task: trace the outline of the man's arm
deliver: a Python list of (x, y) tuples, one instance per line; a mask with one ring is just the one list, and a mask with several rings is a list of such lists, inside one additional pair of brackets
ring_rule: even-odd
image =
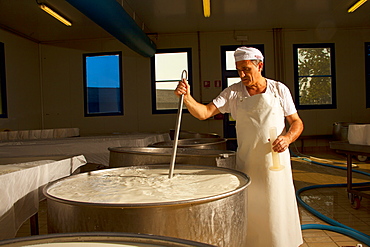
[(190, 85), (186, 82), (185, 78), (183, 81), (180, 81), (174, 93), (178, 96), (182, 95), (183, 93), (184, 97), (184, 103), (189, 111), (192, 115), (200, 120), (204, 120), (209, 118), (221, 112), (218, 109), (212, 102), (206, 105), (202, 104), (198, 102), (191, 96), (190, 91)]
[(287, 120), (290, 126), (289, 129), (285, 135), (281, 135), (277, 138), (273, 144), (273, 148), (275, 152), (282, 152), (286, 150), (289, 146), (292, 143), (299, 137), (302, 132), (304, 128), (304, 127), (303, 123), (298, 114), (299, 113), (294, 113), (294, 114), (287, 116), (286, 117)]

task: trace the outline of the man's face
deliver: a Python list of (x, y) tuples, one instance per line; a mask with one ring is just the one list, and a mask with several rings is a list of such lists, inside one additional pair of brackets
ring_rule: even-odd
[(248, 60), (242, 60), (244, 61), (240, 61), (236, 62), (236, 68), (240, 77), (242, 81), (245, 86), (251, 86), (256, 84), (260, 78), (263, 64), (262, 62), (260, 63), (256, 66), (252, 61)]

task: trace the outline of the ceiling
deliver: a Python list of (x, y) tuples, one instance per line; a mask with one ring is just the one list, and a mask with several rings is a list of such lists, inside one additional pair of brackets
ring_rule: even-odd
[[(370, 27), (370, 3), (366, 3), (352, 14), (347, 13), (347, 10), (356, 0), (211, 0), (211, 15), (208, 19), (202, 16), (202, 0), (117, 0), (131, 16), (135, 16), (136, 20), (146, 33), (167, 33), (225, 31), (234, 31), (256, 29), (263, 29), (282, 28), (286, 29), (315, 28), (347, 28)], [(67, 27), (60, 23), (38, 8), (36, 0), (0, 0), (0, 28), (5, 29), (38, 42), (49, 42), (82, 39), (109, 38), (113, 37), (64, 0), (37, 0), (46, 3), (57, 10), (72, 21), (73, 27)]]

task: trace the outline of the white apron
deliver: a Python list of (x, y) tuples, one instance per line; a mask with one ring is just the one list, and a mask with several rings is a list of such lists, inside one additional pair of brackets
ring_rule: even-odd
[(275, 89), (275, 95), (267, 94), (260, 94), (245, 98), (240, 98), (238, 104), (236, 125), (238, 145), (237, 160), (237, 169), (249, 175), (251, 179), (251, 183), (247, 190), (248, 195), (247, 210), (247, 247), (296, 247), (303, 243), (300, 222), (292, 176), (289, 149), (279, 154), (280, 158), (280, 162), (285, 168), (280, 171), (272, 171), (268, 168), (272, 165), (272, 160), (271, 145), (268, 140), (270, 137), (269, 131), (270, 127), (276, 127), (279, 136), (285, 129), (284, 113)]

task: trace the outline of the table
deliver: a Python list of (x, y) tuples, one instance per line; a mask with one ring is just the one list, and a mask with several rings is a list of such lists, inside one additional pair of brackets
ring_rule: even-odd
[(370, 145), (359, 145), (351, 144), (347, 141), (336, 141), (334, 142), (330, 142), (330, 148), (338, 151), (347, 155), (347, 191), (350, 196), (350, 200), (353, 208), (358, 209), (360, 206), (360, 202), (362, 197), (369, 198), (370, 200), (370, 194), (365, 192), (370, 190), (370, 186), (367, 185), (363, 186), (354, 186), (352, 182), (352, 155), (359, 155), (370, 156)]
[(145, 147), (153, 143), (165, 141), (169, 141), (170, 139), (169, 133), (128, 133), (126, 134), (98, 135), (94, 136), (87, 136), (63, 138), (13, 141), (0, 142), (0, 158), (26, 157), (39, 156), (61, 156), (84, 155), (88, 163), (109, 166), (109, 147)]
[(1, 200), (0, 207), (0, 239), (14, 238), (18, 230), (23, 223), (31, 217), (31, 224), (35, 224), (38, 222), (32, 222), (38, 219), (33, 216), (38, 213), (39, 202), (45, 198), (42, 192), (43, 187), (49, 183), (56, 180), (70, 175), (81, 166), (86, 164), (86, 159), (82, 154), (77, 156), (61, 157), (62, 156), (53, 157), (49, 156), (41, 157), (31, 157), (29, 162), (23, 162), (28, 159), (23, 157), (21, 162), (10, 164), (5, 164), (10, 161), (16, 162), (15, 157), (9, 160), (5, 158), (0, 158), (0, 187), (0, 196)]

